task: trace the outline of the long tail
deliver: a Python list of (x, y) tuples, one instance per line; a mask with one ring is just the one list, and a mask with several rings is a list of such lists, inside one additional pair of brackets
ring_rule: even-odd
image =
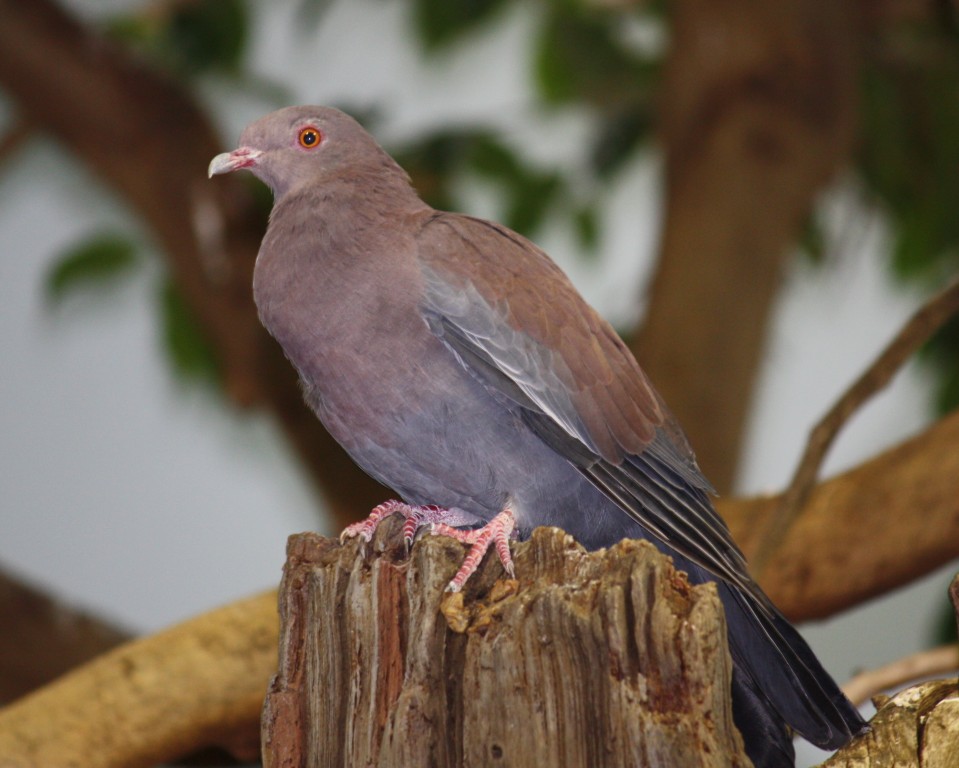
[[(731, 652), (740, 679), (738, 696), (763, 702), (786, 723), (812, 743), (824, 749), (836, 749), (853, 737), (869, 727), (823, 667), (800, 634), (767, 599), (758, 605), (757, 599), (726, 583), (717, 582), (719, 593), (725, 609)], [(715, 579), (700, 567), (674, 555), (677, 567), (687, 571), (693, 581), (707, 581)]]

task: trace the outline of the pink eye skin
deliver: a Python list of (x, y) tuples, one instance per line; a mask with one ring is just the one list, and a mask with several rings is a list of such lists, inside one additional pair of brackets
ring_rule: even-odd
[(309, 125), (300, 129), (298, 133), (297, 139), (299, 146), (305, 149), (313, 149), (319, 146), (322, 141), (322, 134), (316, 127)]

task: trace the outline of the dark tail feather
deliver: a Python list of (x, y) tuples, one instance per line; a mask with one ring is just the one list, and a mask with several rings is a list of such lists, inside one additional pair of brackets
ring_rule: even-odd
[(825, 749), (836, 749), (867, 728), (867, 724), (824, 669), (802, 637), (770, 603), (763, 606), (756, 605), (752, 597), (721, 583), (719, 589), (726, 613), (730, 642), (730, 650), (736, 664), (754, 694), (768, 703), (791, 727), (815, 745)]
[(765, 697), (754, 689), (751, 680), (735, 666), (732, 677), (732, 704), (734, 721), (743, 738), (746, 753), (756, 768), (794, 768), (795, 756), (791, 734), (783, 721), (774, 713)]

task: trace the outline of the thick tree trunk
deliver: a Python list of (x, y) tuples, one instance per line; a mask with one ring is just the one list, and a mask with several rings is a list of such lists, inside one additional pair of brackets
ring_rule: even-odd
[(673, 5), (671, 45), (662, 90), (661, 133), (666, 152), (666, 216), (657, 270), (650, 291), (649, 309), (634, 348), (638, 358), (689, 434), (705, 474), (724, 493), (732, 486), (771, 309), (779, 288), (783, 265), (819, 190), (845, 162), (851, 148), (856, 110), (855, 73), (858, 35), (853, 3), (833, 0), (780, 0), (774, 4), (757, 0), (683, 0)]
[(514, 546), (514, 560), (523, 585), (505, 579), (497, 559), (489, 557), (463, 596), (443, 593), (464, 555), (462, 546), (444, 537), (420, 539), (407, 559), (395, 519), (378, 532), (365, 559), (355, 543), (347, 546), (309, 534), (292, 538), (281, 593), (280, 669), (268, 695), (262, 728), (265, 766), (555, 766), (747, 766), (740, 736), (732, 724), (729, 694), (731, 668), (721, 607), (713, 586), (691, 587), (651, 545), (627, 541), (607, 551), (588, 554), (558, 529), (539, 529), (530, 541)]

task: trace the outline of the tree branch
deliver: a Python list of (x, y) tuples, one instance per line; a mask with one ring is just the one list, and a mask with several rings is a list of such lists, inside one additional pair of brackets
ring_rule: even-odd
[(123, 645), (72, 672), (44, 688), (0, 710), (0, 753), (5, 768), (82, 765), (92, 768), (152, 766), (213, 744), (226, 746), (248, 761), (258, 756), (256, 724), (270, 677), (276, 668), (278, 634), (275, 591), (221, 608), (155, 635)]
[(959, 731), (956, 727), (956, 710), (959, 700), (955, 680), (937, 680), (918, 685), (901, 692), (881, 705), (870, 723), (872, 730), (859, 738), (855, 739), (823, 763), (819, 768), (884, 768), (888, 766), (922, 766), (930, 768), (952, 766), (959, 747)]
[(847, 160), (854, 135), (858, 25), (853, 3), (824, 0), (789, 0), (773, 3), (684, 0), (673, 5), (671, 45), (662, 87), (661, 132), (666, 151), (666, 215), (657, 269), (650, 288), (648, 313), (633, 349), (689, 435), (706, 475), (719, 490), (730, 488), (740, 453), (747, 410), (765, 341), (769, 315), (780, 286), (783, 265), (818, 192)]
[[(760, 583), (784, 613), (794, 621), (823, 618), (903, 585), (959, 557), (959, 410), (915, 437), (842, 474), (816, 485), (804, 510), (760, 578)], [(765, 522), (781, 502), (781, 495), (719, 501), (718, 507), (748, 558), (758, 545)]]
[(959, 310), (959, 279), (955, 281), (928, 300), (909, 320), (873, 362), (842, 395), (811, 431), (804, 453), (775, 513), (768, 522), (751, 562), (754, 572), (761, 573), (771, 556), (782, 542), (788, 530), (801, 511), (811, 492), (823, 460), (841, 429), (856, 412), (877, 393), (886, 387), (901, 368), (923, 344)]
[[(120, 648), (0, 712), (0, 751), (12, 767), (66, 764), (66, 755), (85, 755), (87, 766), (138, 765), (171, 757), (210, 743), (223, 743), (218, 728), (227, 722), (241, 733), (252, 733), (266, 679), (274, 667), (277, 636), (275, 594), (266, 595), (215, 612), (158, 635)], [(959, 555), (959, 411), (917, 437), (840, 476), (818, 486), (806, 511), (789, 535), (778, 558), (764, 576), (763, 586), (792, 620), (821, 617), (920, 576)], [(749, 549), (757, 521), (776, 507), (777, 497), (726, 501), (722, 508), (738, 539)], [(61, 739), (50, 739), (50, 722), (58, 723)], [(91, 710), (90, 701), (107, 701), (104, 710)], [(868, 546), (863, 546), (864, 532), (868, 532)]]
[(55, 600), (5, 573), (0, 572), (0, 615), (3, 629), (0, 633), (0, 703), (11, 701), (52, 680), (58, 676), (129, 639), (129, 635), (91, 616)]
[(878, 668), (860, 673), (843, 685), (843, 691), (856, 706), (860, 706), (876, 695), (888, 690), (901, 687), (908, 683), (924, 678), (953, 674), (959, 667), (959, 648), (954, 643), (933, 649), (915, 653)]

